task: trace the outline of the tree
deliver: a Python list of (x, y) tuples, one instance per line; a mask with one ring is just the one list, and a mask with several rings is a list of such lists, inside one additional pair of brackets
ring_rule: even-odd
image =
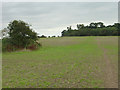
[(92, 28), (102, 28), (106, 26), (101, 22), (94, 23), (92, 23), (94, 22), (90, 23), (89, 27)]
[(30, 44), (32, 43), (36, 43), (37, 39), (38, 39), (37, 34), (37, 33), (33, 31), (30, 27), (31, 26), (23, 21), (19, 20), (15, 20), (11, 22), (10, 22), (7, 28), (8, 28), (9, 32), (8, 33), (10, 38), (12, 42), (11, 43), (16, 46), (19, 47), (25, 48), (26, 47)]
[(82, 28), (84, 28), (84, 24), (77, 24), (77, 28), (78, 30)]
[(66, 28), (69, 30), (67, 31), (71, 31), (72, 30), (71, 26)]
[(102, 28), (106, 26), (101, 22), (98, 22), (97, 25), (97, 27), (101, 27)]
[(120, 23), (114, 23), (114, 25), (113, 26), (117, 28), (118, 34), (119, 36), (120, 34)]
[(41, 36), (39, 37), (41, 38), (48, 38), (44, 35), (43, 35)]
[(93, 23), (90, 23), (89, 27), (92, 28), (96, 28), (97, 26), (97, 24), (92, 22)]

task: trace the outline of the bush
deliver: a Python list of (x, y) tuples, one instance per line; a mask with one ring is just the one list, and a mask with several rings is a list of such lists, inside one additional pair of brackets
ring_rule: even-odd
[(2, 51), (4, 52), (8, 51), (9, 52), (18, 50), (18, 47), (11, 44), (11, 39), (9, 38), (3, 38), (2, 41)]
[(32, 42), (25, 48), (27, 49), (34, 50), (38, 49), (41, 45), (42, 46), (40, 43), (36, 42)]
[(37, 48), (36, 45), (33, 44), (33, 45), (28, 46), (27, 49), (34, 50), (38, 49)]
[[(2, 51), (5, 52), (10, 52), (19, 50), (23, 50), (24, 48), (25, 47), (14, 45), (10, 42), (13, 41), (9, 38), (3, 38), (2, 41)], [(26, 49), (35, 50), (39, 48), (41, 46), (42, 46), (40, 43), (36, 42), (31, 42), (26, 48)]]

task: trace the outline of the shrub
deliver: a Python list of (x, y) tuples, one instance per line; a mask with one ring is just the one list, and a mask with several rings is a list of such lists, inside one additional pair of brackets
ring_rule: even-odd
[(11, 39), (9, 38), (3, 38), (2, 41), (2, 51), (4, 52), (8, 51), (9, 52), (13, 51), (18, 50), (18, 47), (11, 44)]
[(42, 46), (40, 43), (36, 42), (32, 42), (25, 48), (27, 49), (34, 50), (38, 49), (41, 45)]
[[(25, 48), (22, 46), (13, 45), (11, 42), (11, 39), (9, 38), (3, 38), (2, 41), (2, 51), (5, 52), (10, 52), (18, 50), (23, 50)], [(26, 45), (26, 49), (35, 50), (39, 48), (41, 46), (43, 46), (38, 42), (31, 42), (27, 47)]]
[(29, 46), (28, 45), (27, 49), (34, 50), (38, 49), (36, 48), (38, 47), (34, 44)]

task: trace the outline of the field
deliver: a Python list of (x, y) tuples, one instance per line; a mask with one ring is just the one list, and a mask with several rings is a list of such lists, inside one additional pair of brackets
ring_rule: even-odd
[(2, 68), (2, 83), (3, 88), (22, 88), (20, 87), (27, 88), (117, 88), (118, 86), (118, 37), (110, 36), (102, 37), (94, 37), (90, 36), (92, 37), (69, 37), (49, 38), (42, 38), (39, 40), (42, 44), (42, 46), (39, 50), (33, 51), (23, 51), (8, 53), (3, 53), (2, 58), (3, 58), (2, 63), (3, 63)]

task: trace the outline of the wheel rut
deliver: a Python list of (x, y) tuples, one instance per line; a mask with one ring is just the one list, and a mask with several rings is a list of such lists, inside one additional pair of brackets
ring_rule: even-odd
[(105, 71), (104, 80), (105, 84), (104, 87), (107, 88), (118, 88), (118, 81), (116, 75), (115, 76), (113, 65), (112, 65), (108, 55), (107, 54), (107, 49), (104, 48), (99, 40), (97, 40), (98, 47), (103, 51), (103, 58), (105, 62), (105, 66), (104, 73)]

